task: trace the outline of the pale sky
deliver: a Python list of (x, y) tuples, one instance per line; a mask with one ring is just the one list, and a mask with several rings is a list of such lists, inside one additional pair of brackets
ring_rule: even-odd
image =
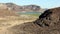
[(0, 3), (8, 3), (9, 2), (14, 3), (18, 5), (31, 5), (29, 4), (38, 5), (42, 7), (40, 8), (51, 8), (56, 7), (60, 7), (60, 0), (0, 0)]

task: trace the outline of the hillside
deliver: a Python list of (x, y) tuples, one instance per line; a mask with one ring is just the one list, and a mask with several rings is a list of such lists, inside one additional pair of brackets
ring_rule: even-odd
[(0, 17), (9, 16), (18, 16), (18, 14), (17, 14), (13, 11), (11, 11), (3, 9), (4, 10), (0, 9)]
[(44, 12), (44, 13), (40, 15), (38, 19), (32, 22), (28, 22), (23, 24), (13, 26), (13, 27), (8, 28), (9, 33), (13, 34), (11, 33), (16, 34), (60, 34), (60, 8), (59, 7), (57, 8), (49, 9)]
[[(35, 13), (35, 11), (39, 12), (45, 10), (39, 7), (41, 6), (35, 5), (28, 5), (20, 6), (13, 3), (0, 3), (0, 9), (7, 9), (10, 10), (18, 12), (24, 12), (29, 11), (27, 12), (32, 11), (34, 11)], [(2, 7), (3, 7), (4, 8), (2, 8)]]

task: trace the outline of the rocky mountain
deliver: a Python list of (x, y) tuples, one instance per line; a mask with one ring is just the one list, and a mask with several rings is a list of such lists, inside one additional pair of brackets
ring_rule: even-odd
[(57, 8), (49, 9), (44, 12), (44, 13), (40, 15), (38, 19), (32, 22), (30, 22), (18, 25), (14, 26), (9, 28), (8, 31), (14, 34), (60, 34), (60, 7)]
[(30, 5), (20, 6), (13, 3), (0, 3), (0, 9), (6, 9), (16, 11), (40, 11), (41, 7), (40, 9), (40, 6), (34, 5)]

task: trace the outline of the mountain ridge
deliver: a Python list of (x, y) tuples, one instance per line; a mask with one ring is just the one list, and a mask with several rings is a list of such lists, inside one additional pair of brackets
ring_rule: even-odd
[[(44, 11), (44, 9), (41, 8), (40, 6), (37, 5), (24, 5), (24, 6), (20, 6), (13, 3), (0, 3), (0, 6), (1, 8), (0, 9), (8, 9), (8, 10), (12, 10), (13, 11), (19, 12), (19, 11), (22, 12), (22, 11), (25, 11), (26, 12), (26, 11), (37, 11), (37, 12)], [(3, 8), (2, 8), (3, 7)]]

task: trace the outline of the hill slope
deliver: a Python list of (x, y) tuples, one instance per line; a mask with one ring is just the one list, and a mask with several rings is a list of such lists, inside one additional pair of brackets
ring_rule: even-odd
[(4, 10), (0, 10), (0, 17), (9, 16), (18, 16), (14, 11)]
[(54, 9), (49, 9), (44, 12), (41, 16), (38, 17), (40, 18), (33, 22), (30, 22), (18, 25), (14, 26), (10, 28), (9, 27), (9, 31), (13, 33), (14, 34), (60, 34), (60, 8), (52, 8)]

